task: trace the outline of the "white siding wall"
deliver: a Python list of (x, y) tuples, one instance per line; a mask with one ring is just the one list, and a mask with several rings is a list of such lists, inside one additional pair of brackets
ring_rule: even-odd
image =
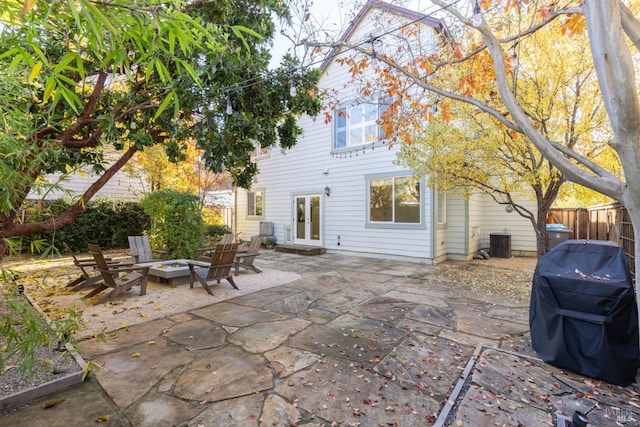
[[(144, 185), (141, 178), (135, 178), (128, 175), (122, 171), (118, 171), (98, 192), (94, 198), (112, 198), (122, 200), (138, 200), (144, 196)], [(95, 174), (88, 172), (71, 174), (64, 181), (60, 183), (63, 188), (72, 194), (61, 191), (52, 191), (43, 196), (32, 191), (29, 195), (27, 199), (38, 200), (40, 199), (51, 200), (68, 197), (76, 197), (81, 195), (99, 178)], [(59, 179), (59, 175), (47, 175), (46, 178), (49, 182), (57, 182)]]
[(469, 198), (468, 203), (468, 225), (469, 229), (468, 234), (468, 246), (469, 254), (472, 255), (478, 252), (482, 247), (483, 219), (483, 197), (479, 194), (476, 193)]
[[(450, 191), (447, 195), (447, 221), (445, 238), (447, 243), (447, 251), (445, 255), (447, 259), (464, 260), (469, 260), (467, 242), (467, 227), (468, 209), (467, 202), (462, 195)], [(436, 244), (442, 245), (441, 241)]]
[[(316, 118), (302, 117), (298, 120), (298, 125), (305, 130), (294, 148), (283, 153), (280, 149), (271, 150), (268, 157), (257, 160), (260, 172), (254, 185), (254, 189), (264, 189), (264, 218), (250, 219), (246, 216), (247, 208), (246, 192), (239, 190), (237, 199), (238, 231), (242, 240), (258, 233), (259, 220), (274, 222), (274, 233), (279, 243), (284, 243), (285, 227), (293, 227), (292, 201), (295, 194), (322, 194), (323, 246), (330, 251), (342, 251), (372, 256), (388, 256), (427, 262), (432, 262), (431, 237), (431, 192), (424, 186), (422, 196), (422, 213), (425, 226), (420, 229), (396, 228), (375, 228), (365, 227), (367, 220), (367, 175), (389, 173), (406, 174), (410, 172), (393, 164), (397, 151), (381, 144), (372, 149), (347, 152), (347, 158), (332, 157), (333, 122), (326, 124), (322, 114)], [(348, 69), (333, 62), (327, 69), (320, 82), (320, 88), (334, 88), (340, 93), (341, 101), (346, 102), (361, 98), (354, 85), (347, 85), (349, 76)], [(364, 27), (354, 33), (354, 40), (367, 38), (371, 27)], [(327, 185), (331, 189), (329, 198), (324, 195), (324, 189)]]

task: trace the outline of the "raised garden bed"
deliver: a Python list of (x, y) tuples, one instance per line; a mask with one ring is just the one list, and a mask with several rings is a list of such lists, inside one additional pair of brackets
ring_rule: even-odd
[[(7, 350), (5, 337), (0, 336), (0, 355), (4, 362), (4, 368), (0, 376), (0, 412), (24, 405), (35, 399), (82, 382), (83, 378), (85, 362), (69, 343), (60, 346), (54, 345), (50, 348), (45, 345), (38, 346), (34, 350), (35, 359), (39, 362), (34, 367), (32, 372), (23, 372), (18, 368), (20, 361), (17, 355), (10, 356)], [(0, 315), (5, 316), (10, 314), (5, 300), (0, 300)], [(26, 295), (23, 295), (44, 319), (48, 324), (48, 319), (33, 300), (29, 299)]]

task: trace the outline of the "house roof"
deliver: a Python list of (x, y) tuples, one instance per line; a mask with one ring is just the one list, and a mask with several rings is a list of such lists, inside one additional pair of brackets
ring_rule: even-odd
[[(440, 20), (428, 15), (379, 0), (367, 0), (367, 2), (362, 8), (351, 22), (343, 34), (339, 41), (344, 42), (350, 39), (358, 26), (364, 18), (372, 9), (376, 9), (405, 18), (412, 22), (420, 22), (430, 26), (442, 33), (446, 33), (444, 23)], [(337, 46), (331, 50), (322, 63), (320, 69), (324, 72), (328, 66), (340, 53), (341, 47)]]

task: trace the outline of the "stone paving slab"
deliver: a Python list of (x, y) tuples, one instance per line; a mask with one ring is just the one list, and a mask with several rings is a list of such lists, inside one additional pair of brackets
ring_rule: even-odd
[(174, 326), (175, 322), (165, 318), (146, 322), (120, 329), (106, 334), (106, 341), (100, 338), (95, 338), (80, 340), (77, 347), (80, 353), (87, 358), (91, 358), (97, 354), (106, 353), (110, 351), (117, 351), (144, 342), (148, 341), (150, 336), (154, 337), (158, 335), (160, 331)]
[(187, 350), (180, 346), (169, 345), (168, 341), (161, 339), (156, 339), (117, 352), (113, 352), (97, 356), (94, 360), (104, 368), (96, 373), (96, 377), (105, 390), (119, 407), (125, 409), (142, 397), (167, 374), (174, 369), (185, 365), (193, 359), (193, 355)]
[(208, 321), (203, 319), (193, 319), (174, 325), (166, 330), (163, 335), (177, 344), (185, 346), (187, 350), (193, 350), (217, 347), (223, 345), (226, 339), (227, 333), (223, 328)]
[(263, 353), (278, 347), (288, 340), (290, 336), (295, 334), (303, 329), (311, 323), (302, 319), (290, 319), (266, 323), (261, 323), (245, 327), (231, 335), (228, 341), (240, 346), (245, 350), (251, 353)]
[(419, 306), (417, 303), (386, 297), (377, 297), (363, 303), (355, 311), (366, 317), (394, 324), (398, 324), (400, 322), (412, 311)]
[(224, 302), (219, 304), (215, 304), (201, 309), (193, 310), (192, 313), (196, 315), (213, 321), (219, 324), (227, 326), (242, 327), (252, 325), (256, 323), (269, 322), (286, 319), (289, 317), (271, 312), (267, 310), (262, 310), (233, 303), (228, 302)]
[(270, 389), (274, 386), (272, 371), (263, 355), (249, 354), (234, 345), (227, 345), (220, 348), (198, 351), (194, 359), (180, 375), (175, 384), (175, 388), (172, 393), (180, 399), (191, 400), (198, 402), (214, 402), (236, 397), (244, 396)]
[(228, 427), (255, 427), (259, 426), (260, 415), (264, 404), (265, 397), (263, 393), (259, 393), (248, 396), (244, 396), (213, 403), (203, 407), (203, 411), (199, 415), (188, 422), (186, 426), (193, 427), (205, 426)]

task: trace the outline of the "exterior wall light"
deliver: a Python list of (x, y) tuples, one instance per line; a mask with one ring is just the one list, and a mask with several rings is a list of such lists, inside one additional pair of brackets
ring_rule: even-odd
[(327, 186), (324, 188), (324, 192), (327, 197), (331, 196), (330, 195), (330, 187)]

